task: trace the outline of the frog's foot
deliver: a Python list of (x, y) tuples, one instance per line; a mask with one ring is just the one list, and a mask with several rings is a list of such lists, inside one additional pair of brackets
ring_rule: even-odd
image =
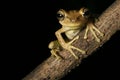
[(60, 50), (60, 45), (56, 39), (55, 41), (51, 41), (48, 46), (49, 50), (50, 49), (52, 50), (50, 51), (52, 56), (54, 56), (58, 59), (62, 59), (61, 58), (58, 54), (57, 56), (57, 52), (61, 51)]
[(66, 46), (65, 49), (66, 49), (76, 58), (74, 59), (78, 59), (78, 55), (77, 57), (74, 52), (71, 50), (74, 49), (78, 51), (83, 54), (85, 54), (85, 51), (81, 49), (75, 47), (71, 45), (73, 42), (79, 38), (79, 36), (76, 37), (72, 40), (64, 45)]
[(104, 34), (101, 32), (94, 26), (94, 25), (90, 27), (90, 30), (95, 38), (97, 42), (100, 42), (100, 40), (97, 36), (95, 32), (95, 30), (98, 34), (99, 32), (99, 35), (103, 37)]
[(105, 35), (97, 29), (93, 24), (89, 24), (91, 25), (87, 26), (84, 37), (84, 39), (87, 39), (88, 30), (90, 30), (93, 35), (94, 36), (96, 41), (99, 42), (100, 42), (100, 40), (95, 32), (96, 32), (102, 37)]
[(61, 59), (61, 58), (58, 54), (57, 56), (57, 52), (60, 50), (54, 49), (53, 49), (49, 52), (51, 52), (51, 55), (56, 57), (56, 59)]

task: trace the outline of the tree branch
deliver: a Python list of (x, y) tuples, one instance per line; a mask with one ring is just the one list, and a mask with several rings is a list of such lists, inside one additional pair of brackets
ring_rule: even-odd
[(63, 59), (61, 59), (57, 60), (56, 57), (51, 56), (41, 64), (34, 70), (23, 79), (24, 80), (57, 80), (61, 78), (66, 75), (69, 71), (79, 65), (82, 59), (90, 55), (93, 51), (97, 50), (98, 47), (102, 46), (105, 42), (109, 40), (112, 35), (117, 31), (120, 30), (120, 0), (117, 0), (105, 11), (104, 12), (99, 18), (99, 21), (95, 23), (96, 27), (103, 33), (105, 34), (104, 37), (101, 38), (101, 42), (99, 43), (95, 41), (93, 36), (90, 33), (88, 36), (88, 40), (84, 40), (83, 38), (85, 31), (84, 29), (79, 35), (81, 37), (75, 42), (72, 44), (75, 46), (86, 51), (87, 53), (84, 55), (82, 55), (78, 52), (74, 50), (75, 53), (79, 58), (77, 61), (68, 51), (64, 50), (60, 52), (59, 51), (59, 55), (63, 57)]

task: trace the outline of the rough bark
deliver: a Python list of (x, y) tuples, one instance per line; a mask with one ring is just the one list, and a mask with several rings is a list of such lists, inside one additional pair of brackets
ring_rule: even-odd
[(97, 48), (101, 47), (105, 42), (109, 40), (111, 36), (115, 34), (119, 29), (120, 31), (120, 0), (117, 0), (107, 9), (103, 13), (99, 18), (99, 21), (95, 23), (97, 28), (103, 33), (104, 33), (104, 37), (102, 37), (98, 36), (101, 38), (101, 42), (99, 43), (95, 41), (93, 36), (91, 35), (93, 34), (89, 34), (88, 37), (88, 38), (89, 39), (85, 40), (83, 38), (85, 31), (84, 29), (83, 31), (79, 33), (80, 38), (76, 41), (73, 44), (73, 45), (86, 51), (86, 54), (85, 55), (81, 55), (79, 52), (74, 50), (75, 53), (79, 58), (77, 61), (68, 51), (64, 50), (59, 52), (59, 55), (63, 57), (63, 59), (61, 59), (57, 60), (55, 57), (51, 56), (41, 64), (34, 70), (24, 78), (22, 79), (25, 80), (58, 80), (64, 76), (73, 69), (80, 64), (81, 60), (86, 57), (90, 55), (96, 50), (97, 50)]

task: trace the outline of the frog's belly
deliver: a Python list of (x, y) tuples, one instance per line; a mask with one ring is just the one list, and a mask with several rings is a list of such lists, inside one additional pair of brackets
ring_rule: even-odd
[(73, 39), (79, 32), (79, 30), (70, 30), (66, 32), (65, 33), (68, 39)]

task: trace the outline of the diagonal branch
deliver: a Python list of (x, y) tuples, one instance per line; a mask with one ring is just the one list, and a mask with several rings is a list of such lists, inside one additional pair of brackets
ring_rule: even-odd
[(84, 40), (83, 38), (85, 31), (83, 30), (79, 35), (80, 37), (78, 41), (77, 39), (77, 41), (73, 43), (73, 45), (80, 48), (84, 50), (86, 50), (87, 54), (83, 55), (82, 55), (76, 51), (74, 51), (79, 58), (77, 61), (68, 51), (64, 50), (60, 52), (59, 51), (59, 55), (63, 57), (65, 59), (62, 59), (56, 60), (56, 58), (52, 56), (51, 56), (41, 64), (34, 70), (23, 79), (24, 80), (57, 80), (61, 78), (66, 75), (69, 71), (79, 65), (82, 59), (88, 56), (99, 47), (103, 45), (105, 42), (109, 40), (112, 35), (119, 30), (120, 30), (120, 0), (117, 0), (105, 11), (104, 12), (99, 18), (99, 21), (95, 23), (95, 24), (100, 31), (105, 34), (104, 37), (101, 38), (101, 42), (99, 43), (95, 41), (93, 36), (90, 33), (88, 36), (88, 40)]

